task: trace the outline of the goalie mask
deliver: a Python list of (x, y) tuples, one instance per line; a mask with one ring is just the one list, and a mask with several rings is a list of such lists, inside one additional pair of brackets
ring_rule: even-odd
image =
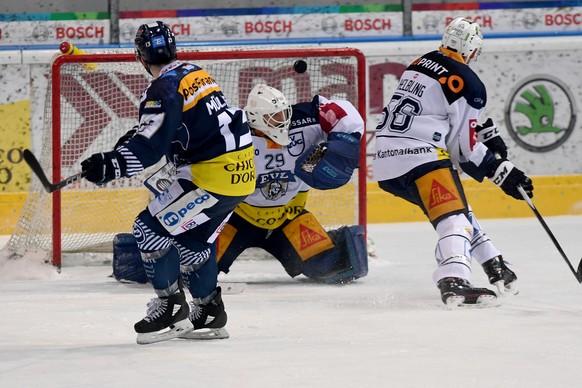
[(167, 25), (160, 21), (142, 25), (138, 28), (134, 42), (135, 44), (135, 50), (136, 60), (142, 64), (147, 71), (151, 74), (149, 65), (160, 65), (169, 63), (177, 58), (176, 49), (175, 35)]
[(265, 84), (258, 84), (251, 90), (245, 109), (250, 127), (263, 133), (277, 143), (283, 146), (289, 145), (291, 141), (288, 133), (291, 120), (292, 109), (283, 93), (276, 89)]
[(468, 65), (472, 62), (477, 61), (477, 59), (480, 54), (483, 41), (483, 36), (479, 25), (462, 17), (457, 17), (448, 24), (442, 38), (441, 46), (445, 48), (456, 52), (460, 54)]

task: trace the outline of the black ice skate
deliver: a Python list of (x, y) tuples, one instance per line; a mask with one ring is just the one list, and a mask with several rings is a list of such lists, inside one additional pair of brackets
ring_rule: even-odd
[(448, 308), (467, 307), (488, 307), (496, 305), (497, 299), (496, 294), (491, 290), (484, 288), (475, 288), (465, 279), (453, 277), (449, 277), (440, 280), (437, 285), (441, 292), (442, 300)]
[(184, 292), (181, 291), (168, 297), (162, 297), (154, 298), (148, 303), (146, 317), (134, 325), (134, 329), (138, 333), (137, 340), (137, 344), (148, 344), (167, 340), (178, 337), (181, 334), (192, 330), (193, 326), (188, 317), (189, 309), (186, 301)]
[(178, 338), (189, 339), (220, 339), (229, 338), (229, 334), (224, 327), (227, 322), (227, 314), (225, 310), (221, 295), (221, 287), (217, 287), (215, 291), (208, 297), (203, 299), (210, 299), (208, 302), (198, 297), (190, 303), (190, 313), (189, 318), (195, 329), (187, 333), (182, 333)]
[(500, 294), (509, 293), (516, 295), (519, 292), (516, 284), (517, 276), (513, 271), (509, 269), (504, 261), (503, 257), (499, 255), (485, 262), (482, 266), (489, 280), (490, 284), (496, 286)]

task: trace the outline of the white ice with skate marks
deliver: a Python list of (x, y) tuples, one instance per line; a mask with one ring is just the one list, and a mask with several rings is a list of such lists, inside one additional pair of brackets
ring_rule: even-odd
[[(12, 267), (0, 266), (0, 331), (0, 386), (52, 387), (103, 386), (111, 387), (181, 385), (220, 387), (415, 387), (575, 387), (579, 386), (579, 366), (582, 361), (582, 289), (535, 218), (506, 220), (483, 220), (483, 226), (518, 275), (519, 295), (501, 298), (499, 308), (447, 310), (430, 278), (436, 265), (433, 256), (436, 234), (428, 223), (371, 225), (368, 232), (375, 242), (378, 258), (371, 260), (369, 275), (351, 285), (331, 286), (288, 277), (277, 262), (266, 260), (244, 260), (235, 263), (230, 274), (220, 277), (221, 282), (248, 283), (244, 292), (222, 295), (229, 317), (229, 339), (208, 341), (172, 340), (144, 346), (137, 345), (133, 324), (143, 317), (152, 294), (148, 286), (119, 283), (107, 276), (112, 272), (108, 266), (64, 267), (61, 275), (39, 273), (32, 279), (9, 280)], [(572, 217), (547, 217), (546, 221), (573, 262), (582, 256), (582, 216)], [(492, 289), (481, 270), (474, 264), (473, 285)]]

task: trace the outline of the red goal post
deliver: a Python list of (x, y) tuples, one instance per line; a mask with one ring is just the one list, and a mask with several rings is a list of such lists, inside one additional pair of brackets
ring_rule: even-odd
[[(45, 106), (45, 131), (40, 161), (51, 181), (55, 182), (79, 171), (81, 161), (92, 153), (110, 150), (118, 138), (136, 123), (140, 96), (150, 79), (132, 53), (107, 53), (106, 54), (62, 55), (56, 58), (52, 65), (51, 82)], [(219, 51), (179, 51), (178, 58), (183, 61), (196, 63), (207, 70), (217, 81), (231, 106), (244, 106), (248, 94), (255, 83), (263, 82), (282, 90), (292, 103), (310, 101), (316, 93), (329, 98), (347, 99), (355, 105), (366, 120), (366, 63), (364, 55), (355, 48), (294, 48), (275, 50), (234, 49)], [(147, 175), (147, 171), (135, 177), (114, 181), (101, 188), (83, 180), (51, 194), (43, 193), (42, 187), (33, 179), (30, 192), (14, 234), (7, 245), (8, 249), (22, 252), (30, 249), (47, 252), (45, 261), (52, 261), (53, 265), (60, 267), (63, 251), (86, 251), (110, 247), (114, 234), (130, 231), (133, 220), (152, 198), (141, 183)], [(350, 183), (340, 189), (323, 191), (311, 190), (307, 206), (326, 228), (355, 223), (366, 226), (366, 163), (365, 140), (360, 150), (360, 166)], [(305, 61), (308, 69), (301, 74), (293, 66), (297, 60)], [(94, 67), (81, 66), (89, 63), (98, 65)]]

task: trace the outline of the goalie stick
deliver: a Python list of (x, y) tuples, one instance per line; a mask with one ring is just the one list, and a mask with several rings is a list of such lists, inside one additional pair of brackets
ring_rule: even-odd
[(535, 206), (522, 187), (518, 185), (518, 190), (523, 198), (527, 203), (532, 210), (544, 229), (547, 233), (557, 249), (580, 284), (582, 282), (582, 259), (580, 262), (576, 271), (560, 245), (541, 215)]
[(30, 167), (33, 172), (38, 178), (45, 189), (49, 193), (51, 193), (61, 189), (83, 178), (87, 174), (84, 172), (78, 173), (67, 178), (59, 182), (53, 184), (49, 181), (40, 164), (37, 159), (31, 151), (25, 148), (23, 152), (23, 157), (26, 162)]

